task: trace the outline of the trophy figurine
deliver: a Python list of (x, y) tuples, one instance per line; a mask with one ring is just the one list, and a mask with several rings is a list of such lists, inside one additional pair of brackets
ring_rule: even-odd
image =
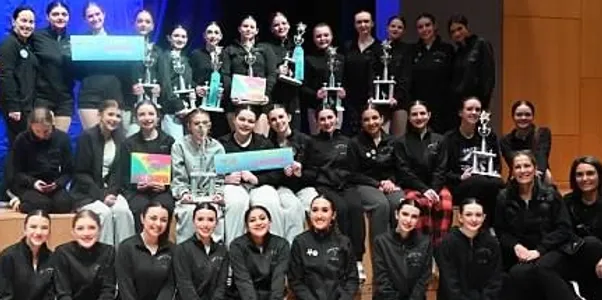
[(223, 88), (219, 71), (221, 67), (222, 63), (220, 60), (220, 56), (222, 48), (217, 45), (210, 53), (211, 59), (212, 71), (209, 82), (206, 81), (204, 87), (207, 91), (202, 99), (201, 108), (206, 111), (223, 112), (223, 110), (221, 107), (221, 95), (223, 91)]
[[(191, 192), (193, 197), (193, 201), (197, 203), (206, 202), (210, 202), (215, 203), (214, 196), (218, 195), (222, 195), (222, 200), (223, 198), (224, 179), (213, 170), (193, 170), (190, 172), (191, 182)], [(202, 137), (200, 145), (200, 152), (205, 154), (207, 150), (206, 145), (208, 138), (208, 131), (205, 126), (207, 125), (200, 124), (199, 127)], [(200, 165), (202, 166), (206, 165), (205, 156), (202, 154)], [(220, 202), (215, 204), (217, 204), (221, 206)]]
[(185, 69), (186, 67), (182, 60), (181, 54), (172, 52), (172, 57), (173, 71), (177, 74), (179, 78), (177, 87), (174, 87), (173, 93), (177, 95), (183, 102), (184, 106), (186, 110), (192, 110), (196, 109), (196, 94), (194, 89), (191, 84), (186, 85), (184, 78)]
[(329, 77), (328, 82), (323, 82), (323, 89), (327, 92), (327, 96), (323, 101), (323, 107), (327, 107), (334, 102), (336, 111), (340, 112), (345, 110), (342, 104), (342, 100), (337, 94), (342, 90), (341, 83), (336, 81), (335, 72), (338, 62), (336, 58), (337, 53), (335, 47), (329, 46), (326, 51), (327, 55), (327, 63), (329, 70)]
[(156, 78), (152, 78), (151, 68), (155, 65), (156, 59), (153, 55), (153, 44), (148, 42), (145, 51), (145, 56), (143, 61), (144, 69), (144, 79), (140, 78), (138, 80), (138, 84), (141, 84), (145, 92), (138, 96), (137, 102), (141, 102), (145, 100), (149, 100), (153, 102), (156, 106), (160, 108), (157, 98), (152, 92), (153, 88), (154, 89), (160, 86), (159, 85)]
[(375, 89), (374, 97), (369, 100), (370, 104), (381, 105), (386, 105), (392, 103), (390, 102), (394, 97), (394, 89), (395, 83), (394, 76), (390, 76), (388, 68), (392, 58), (392, 56), (390, 53), (392, 47), (389, 40), (385, 40), (382, 44), (383, 55), (381, 57), (383, 64), (383, 72), (382, 77), (378, 75), (374, 81), (373, 81)]
[(487, 149), (486, 139), (490, 135), (492, 130), (489, 124), (490, 120), (490, 112), (482, 111), (480, 115), (480, 121), (481, 125), (479, 127), (478, 132), (481, 137), (481, 148), (472, 152), (472, 174), (482, 175), (486, 176), (495, 177), (500, 177), (500, 175), (494, 168), (494, 159), (497, 155), (491, 149)]
[(285, 74), (281, 74), (279, 77), (280, 80), (287, 82), (296, 86), (300, 86), (304, 78), (304, 51), (302, 47), (304, 40), (303, 35), (305, 34), (307, 26), (303, 23), (297, 23), (297, 33), (294, 37), (294, 41), (295, 47), (291, 58), (290, 53), (288, 50), (284, 59), (284, 65), (288, 71), (289, 69), (289, 63), (293, 63), (294, 67), (293, 77), (289, 76)]

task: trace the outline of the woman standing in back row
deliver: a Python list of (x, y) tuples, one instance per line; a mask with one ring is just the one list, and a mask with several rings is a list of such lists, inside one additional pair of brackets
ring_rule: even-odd
[(413, 100), (418, 100), (425, 101), (431, 110), (432, 114), (431, 123), (433, 131), (443, 134), (457, 125), (456, 116), (452, 113), (457, 109), (451, 97), (452, 64), (454, 51), (453, 46), (442, 41), (442, 38), (438, 34), (438, 28), (436, 20), (434, 16), (428, 13), (423, 13), (416, 20), (416, 27), (418, 32), (419, 40), (415, 45), (413, 56), (412, 78), (410, 90), (410, 94)]

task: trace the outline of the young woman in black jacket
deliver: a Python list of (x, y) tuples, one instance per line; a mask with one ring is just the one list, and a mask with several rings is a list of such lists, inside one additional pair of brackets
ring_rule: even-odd
[(422, 13), (416, 20), (416, 25), (418, 32), (419, 40), (414, 46), (412, 74), (410, 93), (413, 100), (421, 100), (426, 102), (432, 111), (432, 129), (436, 132), (442, 134), (458, 125), (456, 119), (452, 112), (456, 110), (458, 105), (454, 105), (451, 100), (452, 65), (454, 52), (453, 46), (443, 41), (438, 34), (438, 28), (436, 20), (434, 16), (428, 13)]
[[(270, 19), (271, 37), (265, 44), (271, 47), (274, 53), (278, 72), (278, 76), (283, 75), (295, 78), (294, 77), (295, 64), (290, 62), (285, 66), (285, 58), (292, 59), (294, 48), (296, 46), (292, 37), (296, 32), (290, 33), (291, 26), (286, 16), (281, 12), (275, 12)], [(272, 103), (283, 105), (288, 113), (292, 116), (292, 127), (296, 129), (300, 129), (299, 86), (283, 80), (278, 79), (276, 82), (272, 91)]]
[(225, 299), (225, 294), (229, 265), (227, 248), (222, 244), (214, 242), (212, 237), (218, 222), (218, 212), (214, 205), (210, 203), (200, 203), (195, 206), (193, 213), (193, 221), (196, 233), (193, 236), (183, 243), (177, 245), (174, 250), (173, 261), (173, 265), (177, 290), (177, 299), (182, 300), (221, 300)]
[[(319, 193), (324, 195), (336, 204), (338, 226), (342, 233), (350, 238), (360, 275), (365, 276), (361, 262), (365, 249), (364, 245), (365, 235), (364, 222), (358, 221), (364, 219), (363, 209), (361, 200), (356, 194), (354, 190), (349, 188), (347, 180), (350, 176), (348, 153), (349, 139), (340, 130), (336, 129), (337, 119), (335, 111), (330, 108), (323, 108), (317, 112), (317, 116), (320, 133), (313, 136), (306, 153), (305, 163), (303, 167), (301, 180), (308, 186), (313, 186)], [(303, 203), (309, 203), (313, 198), (306, 199), (312, 195), (309, 193), (304, 195), (299, 195)]]
[[(75, 62), (76, 73), (81, 81), (81, 86), (79, 90), (78, 103), (78, 110), (80, 119), (83, 129), (88, 129), (99, 123), (99, 115), (98, 111), (104, 100), (111, 99), (123, 104), (123, 98), (121, 80), (127, 68), (123, 67), (124, 62), (109, 61), (95, 62), (87, 61), (85, 62)], [(91, 1), (86, 3), (83, 13), (84, 20), (88, 23), (89, 29), (87, 34), (95, 36), (104, 36), (108, 35), (104, 25), (105, 19), (105, 10), (96, 2)]]
[[(229, 213), (225, 215), (226, 232), (225, 233), (227, 246), (235, 238), (243, 234), (244, 228), (244, 221), (239, 218), (248, 209), (249, 205), (261, 205), (270, 211), (273, 223), (272, 232), (281, 236), (287, 236), (287, 229), (285, 225), (285, 217), (278, 194), (275, 187), (280, 181), (282, 170), (273, 170), (251, 171), (246, 170), (233, 172), (225, 176), (224, 198), (226, 205), (226, 209)], [(230, 153), (273, 149), (274, 145), (262, 135), (253, 132), (257, 125), (257, 114), (249, 107), (242, 106), (237, 108), (234, 117), (235, 132), (219, 138), (220, 143), (224, 146), (225, 152)]]
[(264, 206), (251, 206), (245, 213), (244, 217), (247, 233), (235, 239), (230, 246), (230, 262), (232, 269), (233, 288), (228, 299), (247, 299), (260, 300), (281, 299), (285, 298), (286, 292), (285, 285), (290, 253), (289, 243), (284, 238), (270, 233), (271, 219), (270, 213)]
[[(389, 65), (389, 70), (394, 76), (396, 82), (394, 96), (396, 101), (396, 105), (390, 108), (391, 112), (390, 116), (389, 131), (392, 135), (399, 136), (403, 135), (406, 131), (406, 126), (408, 115), (407, 107), (410, 100), (410, 84), (412, 69), (412, 46), (402, 41), (406, 28), (406, 21), (404, 17), (398, 16), (393, 16), (388, 20), (387, 27), (387, 34), (391, 47), (391, 53), (392, 59)], [(376, 75), (381, 76), (382, 70), (381, 73)]]
[(302, 194), (304, 199), (312, 198), (318, 195), (315, 188), (308, 186), (300, 179), (305, 161), (306, 152), (311, 141), (311, 137), (290, 126), (292, 116), (287, 113), (284, 106), (276, 104), (272, 106), (268, 113), (268, 119), (270, 126), (269, 138), (274, 145), (279, 148), (291, 147), (294, 154), (294, 161), (292, 165), (286, 167), (281, 175), (278, 183), (277, 192), (281, 202), (282, 209), (286, 215), (285, 220), (287, 231), (285, 238), (291, 243), (296, 236), (304, 231), (305, 214), (299, 213), (299, 211), (309, 211), (309, 202), (304, 203), (300, 200)]
[(168, 239), (170, 214), (167, 206), (159, 202), (151, 201), (143, 208), (140, 217), (143, 228), (142, 232), (127, 239), (120, 244), (115, 263), (118, 287), (119, 299), (124, 300), (173, 300), (176, 292), (173, 268), (173, 250), (174, 246)]
[(432, 237), (433, 246), (437, 247), (443, 237), (449, 230), (452, 223), (453, 209), (452, 197), (450, 192), (445, 186), (445, 177), (447, 156), (443, 143), (443, 137), (430, 129), (429, 124), (431, 114), (425, 102), (417, 100), (412, 102), (408, 109), (409, 115), (407, 131), (395, 144), (395, 151), (398, 175), (397, 179), (399, 183), (405, 190), (405, 198), (414, 200), (429, 212), (422, 215), (418, 226), (423, 233)]
[(529, 150), (533, 152), (537, 160), (538, 171), (537, 172), (539, 177), (545, 180), (545, 183), (552, 184), (552, 175), (549, 166), (549, 160), (551, 149), (552, 138), (550, 129), (547, 127), (539, 127), (534, 122), (535, 112), (535, 108), (534, 104), (526, 100), (519, 100), (514, 102), (511, 108), (511, 112), (515, 125), (514, 129), (500, 140), (500, 144), (501, 152), (508, 166), (510, 167), (514, 152), (521, 150)]
[(47, 243), (50, 233), (50, 227), (51, 223), (50, 216), (45, 212), (41, 210), (35, 210), (28, 213), (24, 222), (24, 237), (18, 242), (4, 249), (0, 255), (0, 299), (55, 300), (55, 294), (53, 285), (56, 273), (51, 261), (52, 251), (48, 248)]
[(71, 49), (70, 38), (67, 30), (70, 14), (69, 8), (62, 0), (56, 0), (49, 3), (46, 8), (47, 19), (49, 23), (49, 27), (36, 31), (33, 35), (32, 43), (33, 51), (38, 59), (39, 65), (36, 81), (36, 99), (33, 106), (43, 106), (48, 108), (53, 111), (54, 115), (56, 128), (64, 132), (68, 132), (71, 122), (71, 118), (73, 111), (73, 91), (74, 81), (71, 60)]
[(145, 62), (152, 63), (149, 68), (151, 82), (157, 85), (151, 89), (146, 89), (142, 85), (146, 80), (146, 68), (143, 62), (137, 62), (131, 67), (129, 77), (124, 85), (129, 91), (125, 94), (124, 117), (124, 127), (126, 130), (126, 135), (130, 136), (138, 132), (139, 127), (136, 123), (135, 113), (132, 112), (138, 103), (139, 97), (152, 99), (155, 96), (157, 103), (154, 105), (168, 106), (169, 96), (173, 90), (169, 76), (169, 64), (165, 57), (163, 49), (151, 42), (151, 35), (155, 28), (154, 18), (148, 10), (142, 9), (136, 13), (135, 22), (135, 28), (137, 33), (145, 38)]
[[(575, 159), (571, 166), (569, 180), (572, 191), (564, 196), (563, 199), (567, 206), (574, 232), (580, 237), (584, 239), (584, 248), (577, 253), (580, 258), (575, 266), (575, 271), (572, 278), (578, 282), (583, 296), (587, 299), (600, 299), (602, 296), (602, 288), (600, 284), (602, 273), (602, 241), (602, 182), (599, 175), (602, 174), (602, 164), (597, 158), (590, 156), (584, 156)], [(591, 268), (595, 264), (595, 269)]]
[(33, 210), (40, 209), (54, 213), (69, 213), (72, 209), (72, 201), (66, 189), (73, 175), (73, 161), (69, 136), (65, 132), (55, 129), (53, 125), (53, 116), (50, 110), (41, 107), (34, 109), (28, 118), (29, 129), (18, 136), (12, 147), (6, 173), (8, 189), (18, 198), (11, 199), (11, 205), (22, 212), (27, 213)]
[(412, 200), (402, 200), (396, 209), (397, 225), (395, 230), (379, 235), (374, 242), (374, 280), (373, 299), (390, 300), (404, 299), (415, 300), (425, 300), (427, 287), (432, 274), (433, 250), (429, 236), (424, 236), (416, 229), (421, 213), (421, 209), (418, 203)]
[[(499, 190), (503, 188), (504, 184), (502, 180), (498, 177), (473, 174), (474, 171), (488, 171), (487, 166), (487, 162), (481, 162), (477, 166), (480, 170), (473, 170), (473, 154), (475, 150), (480, 150), (483, 137), (479, 133), (479, 120), (482, 109), (480, 99), (471, 97), (463, 100), (459, 113), (461, 124), (457, 129), (447, 132), (444, 138), (444, 150), (447, 154), (447, 183), (452, 193), (454, 199), (476, 198), (482, 201), (485, 211), (490, 217), (486, 224), (489, 224), (494, 218), (492, 217), (495, 205), (495, 200)], [(500, 174), (500, 157), (498, 141), (495, 133), (492, 132), (485, 138), (487, 150), (496, 155), (493, 159), (493, 170)]]
[(73, 217), (72, 232), (74, 240), (58, 246), (55, 252), (53, 261), (57, 274), (55, 281), (56, 300), (114, 300), (116, 295), (115, 258), (115, 251), (113, 247), (98, 241), (101, 228), (100, 217), (90, 210), (81, 210)]
[(478, 97), (482, 102), (484, 110), (489, 110), (492, 94), (495, 84), (495, 77), (496, 73), (494, 55), (492, 46), (487, 40), (474, 34), (470, 31), (467, 18), (463, 15), (452, 15), (448, 22), (448, 28), (451, 38), (458, 45), (453, 60), (452, 86), (455, 102), (467, 97)]
[(356, 258), (349, 239), (340, 233), (336, 227), (337, 208), (334, 201), (320, 194), (310, 202), (309, 229), (295, 238), (291, 248), (290, 261), (287, 276), (289, 286), (296, 299), (308, 299), (325, 300), (329, 299), (352, 300), (359, 288), (358, 272), (355, 263)]
[(150, 101), (146, 100), (136, 105), (135, 110), (136, 117), (140, 130), (135, 135), (131, 136), (124, 141), (119, 151), (118, 173), (117, 177), (119, 189), (118, 191), (127, 201), (134, 217), (136, 232), (140, 232), (141, 228), (140, 214), (142, 210), (149, 202), (156, 201), (161, 203), (167, 207), (171, 217), (175, 205), (170, 190), (170, 186), (156, 182), (145, 182), (131, 183), (131, 175), (132, 153), (140, 153), (170, 155), (174, 139), (158, 128), (159, 116), (158, 108)]
[[(238, 29), (240, 38), (235, 41), (224, 49), (222, 70), (224, 78), (224, 92), (226, 96), (226, 109), (231, 127), (233, 129), (233, 121), (235, 108), (241, 99), (231, 99), (230, 94), (231, 94), (233, 75), (238, 74), (249, 76), (249, 66), (245, 58), (250, 52), (256, 57), (252, 67), (253, 75), (255, 77), (265, 78), (266, 82), (264, 101), (260, 103), (259, 108), (273, 101), (271, 94), (277, 79), (277, 59), (270, 46), (263, 44), (256, 44), (256, 37), (258, 33), (257, 24), (255, 20), (251, 15), (243, 19)], [(258, 119), (258, 125), (254, 131), (266, 136), (269, 129), (264, 110)]]
[(35, 14), (32, 7), (27, 6), (19, 6), (14, 11), (12, 17), (13, 24), (11, 33), (5, 39), (0, 46), (0, 64), (2, 68), (0, 75), (0, 103), (5, 117), (9, 142), (12, 145), (17, 135), (27, 129), (27, 116), (32, 109), (35, 96), (35, 85), (38, 61), (31, 48), (31, 37), (35, 27)]
[[(315, 134), (319, 133), (316, 117), (317, 110), (322, 107), (325, 98), (333, 99), (333, 95), (329, 95), (323, 88), (325, 83), (328, 83), (330, 74), (328, 60), (327, 49), (332, 46), (333, 40), (333, 34), (330, 26), (324, 23), (319, 23), (313, 28), (312, 37), (315, 49), (310, 49), (305, 57), (304, 70), (304, 81), (301, 90), (301, 101), (302, 109), (306, 110), (310, 134)], [(342, 54), (336, 54), (336, 64), (334, 70), (335, 83), (342, 82), (343, 75), (344, 57)], [(341, 86), (341, 90), (336, 94), (340, 99), (344, 99), (346, 95), (345, 88)], [(339, 120), (336, 128), (341, 128), (340, 124), (343, 114), (340, 112), (336, 113)]]
[[(197, 103), (200, 104), (204, 96), (209, 92), (208, 88), (213, 70), (212, 59), (212, 53), (216, 53), (219, 57), (219, 61), (223, 63), (223, 47), (219, 45), (223, 37), (222, 31), (219, 25), (215, 22), (211, 22), (206, 28), (203, 35), (204, 41), (203, 47), (193, 50), (190, 54), (190, 65), (192, 69), (192, 79), (194, 83), (198, 99)], [(218, 112), (209, 112), (211, 120), (213, 125), (212, 130), (213, 135), (218, 137), (222, 136), (230, 132), (225, 114)], [(224, 101), (221, 101), (221, 108), (225, 107)], [(223, 100), (223, 92), (218, 96)], [(221, 77), (221, 83), (223, 84), (223, 77)], [(217, 72), (221, 72), (221, 68)]]
[(350, 173), (347, 179), (351, 189), (361, 201), (364, 211), (370, 212), (372, 240), (377, 236), (388, 231), (391, 226), (391, 212), (395, 211), (404, 195), (397, 183), (397, 164), (394, 149), (395, 137), (385, 133), (382, 127), (384, 121), (380, 111), (375, 106), (368, 106), (361, 112), (362, 124), (360, 133), (349, 141), (347, 156)]
[(499, 300), (502, 286), (502, 260), (499, 242), (489, 231), (483, 229), (483, 223), (486, 216), (482, 205), (475, 198), (469, 198), (462, 201), (459, 207), (459, 217), (460, 227), (454, 227), (446, 237), (444, 237), (440, 247), (437, 261), (440, 273), (439, 292), (438, 299), (447, 300)]
[[(512, 172), (513, 178), (505, 189), (500, 192), (497, 200), (495, 226), (495, 233), (500, 241), (504, 266), (509, 273), (509, 279), (504, 289), (503, 299), (531, 299), (538, 296), (543, 296), (548, 300), (559, 299), (557, 300), (573, 299), (573, 293), (565, 280), (568, 276), (566, 265), (573, 253), (571, 249), (573, 242), (570, 219), (566, 206), (558, 192), (553, 188), (536, 179), (536, 159), (529, 151), (519, 151), (513, 158)], [(532, 289), (534, 285), (541, 288)]]
[(117, 171), (121, 153), (121, 146), (125, 139), (121, 129), (121, 111), (119, 103), (115, 100), (105, 100), (99, 108), (100, 119), (98, 125), (83, 132), (78, 139), (75, 160), (74, 178), (70, 189), (70, 193), (73, 199), (75, 209), (88, 209), (99, 215), (101, 220), (100, 242), (111, 245), (117, 245), (127, 238), (134, 234), (134, 219), (126, 198), (119, 194), (119, 185), (117, 181)]

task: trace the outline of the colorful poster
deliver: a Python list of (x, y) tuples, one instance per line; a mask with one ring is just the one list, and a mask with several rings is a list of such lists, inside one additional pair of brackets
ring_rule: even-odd
[(242, 152), (234, 153), (220, 154), (216, 155), (215, 160), (216, 173), (221, 174), (227, 174), (238, 171), (254, 171), (278, 169), (283, 169), (286, 167), (291, 165), (294, 161), (292, 148), (288, 147), (286, 148)]
[(70, 37), (72, 56), (72, 61), (142, 61), (144, 57), (145, 43), (143, 36), (121, 36), (107, 35), (103, 36), (99, 35), (95, 36), (91, 35), (73, 35)]
[(163, 154), (135, 153), (131, 153), (131, 183), (137, 184), (138, 183), (157, 183), (169, 185), (171, 181), (171, 156)]
[(259, 77), (253, 77), (235, 74), (232, 81), (231, 95), (231, 99), (237, 99), (256, 102), (263, 102), (265, 97), (266, 83), (266, 79)]

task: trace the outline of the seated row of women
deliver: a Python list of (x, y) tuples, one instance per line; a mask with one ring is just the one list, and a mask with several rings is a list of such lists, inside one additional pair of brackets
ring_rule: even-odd
[[(360, 261), (364, 253), (364, 239), (363, 212), (370, 212), (372, 237), (389, 230), (394, 224), (394, 209), (403, 197), (414, 200), (431, 210), (420, 223), (422, 230), (432, 236), (436, 244), (450, 228), (453, 196), (458, 199), (473, 197), (483, 199), (488, 213), (492, 215), (494, 200), (503, 184), (500, 179), (471, 174), (470, 152), (478, 148), (481, 138), (476, 132), (480, 106), (479, 99), (468, 98), (459, 114), (463, 124), (444, 138), (428, 129), (429, 111), (423, 102), (415, 102), (411, 107), (409, 124), (412, 129), (401, 139), (393, 138), (382, 131), (382, 117), (378, 110), (368, 106), (362, 113), (362, 133), (350, 140), (336, 129), (337, 117), (333, 110), (326, 108), (316, 112), (321, 132), (311, 138), (290, 127), (290, 117), (282, 107), (275, 106), (268, 112), (272, 132), (268, 138), (252, 133), (258, 116), (251, 108), (242, 108), (236, 111), (234, 132), (217, 140), (210, 137), (211, 123), (207, 113), (197, 109), (189, 114), (186, 123), (189, 134), (177, 142), (158, 128), (159, 112), (152, 102), (141, 102), (136, 108), (136, 117), (141, 129), (137, 134), (126, 139), (120, 132), (121, 111), (118, 102), (107, 99), (101, 109), (99, 125), (84, 132), (79, 138), (74, 167), (67, 135), (53, 129), (51, 113), (43, 108), (36, 108), (30, 117), (30, 130), (20, 135), (13, 147), (7, 177), (11, 191), (16, 197), (12, 203), (25, 213), (40, 208), (57, 213), (89, 208), (100, 215), (103, 227), (101, 241), (114, 246), (140, 230), (140, 221), (135, 217), (149, 201), (160, 201), (176, 214), (178, 242), (184, 241), (192, 235), (191, 228), (193, 204), (204, 199), (224, 205), (223, 222), (215, 236), (227, 245), (244, 231), (244, 224), (239, 218), (250, 205), (262, 205), (272, 213), (274, 233), (284, 237), (290, 242), (303, 230), (304, 215), (297, 212), (309, 209), (309, 201), (319, 193), (327, 195), (337, 203), (339, 229), (351, 239), (356, 258)], [(235, 172), (225, 176), (223, 188), (216, 188), (216, 181), (194, 174), (215, 172), (214, 159), (216, 154), (268, 149), (276, 147), (293, 147), (296, 162), (283, 171)], [(136, 152), (172, 155), (172, 180), (171, 185), (131, 183), (131, 154)], [(497, 139), (492, 135), (486, 139), (489, 146), (497, 152)], [(515, 110), (533, 110), (532, 105), (518, 103)], [(534, 126), (528, 123), (519, 133), (532, 131)], [(68, 193), (66, 187), (72, 178)]]

